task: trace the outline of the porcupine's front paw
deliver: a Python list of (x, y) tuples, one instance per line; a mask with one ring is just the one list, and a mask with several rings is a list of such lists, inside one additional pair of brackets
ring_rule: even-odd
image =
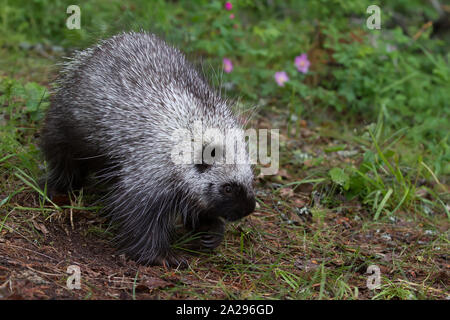
[(212, 250), (219, 246), (224, 239), (225, 225), (219, 218), (208, 224), (201, 225), (200, 231), (200, 243), (203, 248)]

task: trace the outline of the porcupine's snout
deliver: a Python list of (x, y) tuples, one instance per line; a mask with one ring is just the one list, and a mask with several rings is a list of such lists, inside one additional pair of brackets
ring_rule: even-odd
[(251, 214), (255, 210), (256, 202), (253, 190), (249, 190), (244, 186), (237, 183), (226, 183), (220, 187), (220, 198), (214, 201), (214, 210), (217, 216), (221, 217), (228, 221), (235, 221), (240, 219)]

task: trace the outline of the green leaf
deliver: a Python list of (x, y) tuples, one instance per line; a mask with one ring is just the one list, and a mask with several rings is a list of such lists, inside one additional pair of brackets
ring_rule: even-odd
[(329, 171), (329, 174), (333, 182), (343, 187), (345, 189), (343, 190), (348, 190), (349, 186), (349, 180), (350, 182), (349, 176), (345, 173), (343, 169), (339, 168), (334, 168)]
[(394, 189), (390, 188), (389, 189), (379, 205), (378, 206), (377, 210), (374, 216), (374, 220), (377, 220), (379, 217), (381, 212), (385, 207), (388, 200), (392, 194)]

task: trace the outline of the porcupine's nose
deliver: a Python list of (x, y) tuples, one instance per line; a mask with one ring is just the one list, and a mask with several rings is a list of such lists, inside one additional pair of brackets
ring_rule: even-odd
[[(226, 207), (230, 208), (226, 212), (226, 218), (230, 221), (235, 221), (240, 219), (251, 214), (255, 210), (256, 204), (255, 196), (253, 190), (249, 190), (244, 186), (237, 183), (228, 183), (223, 186), (223, 192), (227, 199), (227, 203)], [(221, 205), (218, 206), (221, 207)]]
[(255, 197), (253, 193), (251, 193), (251, 194), (247, 196), (247, 199), (246, 204), (244, 209), (244, 213), (243, 217), (247, 216), (253, 212), (254, 211), (256, 206), (256, 202)]

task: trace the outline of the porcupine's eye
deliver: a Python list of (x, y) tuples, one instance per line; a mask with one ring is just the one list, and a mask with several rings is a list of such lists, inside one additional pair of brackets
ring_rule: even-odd
[(233, 190), (231, 185), (227, 184), (226, 183), (223, 187), (223, 192), (228, 195), (231, 195)]

